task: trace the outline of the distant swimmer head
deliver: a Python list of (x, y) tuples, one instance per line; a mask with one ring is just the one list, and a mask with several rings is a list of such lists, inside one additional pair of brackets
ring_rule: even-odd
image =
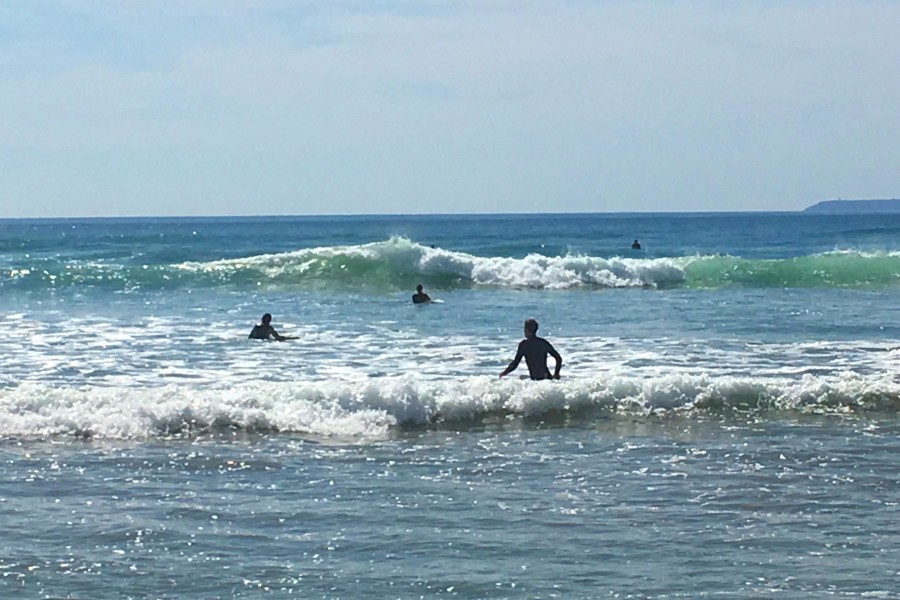
[(526, 336), (530, 336), (535, 335), (538, 329), (539, 325), (537, 321), (533, 318), (525, 319), (524, 325), (524, 329)]
[(272, 318), (272, 316), (270, 313), (266, 313), (262, 316), (261, 320), (262, 324), (267, 325), (271, 322)]
[(418, 284), (416, 287), (416, 291), (419, 293), (422, 293), (423, 291), (423, 286), (422, 284)]

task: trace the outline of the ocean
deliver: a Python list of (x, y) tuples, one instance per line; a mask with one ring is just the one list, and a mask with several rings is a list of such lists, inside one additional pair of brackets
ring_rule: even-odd
[[(0, 545), (0, 598), (530, 598), (900, 598), (900, 215), (819, 215), (796, 213), (594, 214), (0, 220)], [(560, 381), (530, 381), (524, 364), (504, 379), (497, 377), (514, 356), (527, 317), (564, 358)], [(248, 333), (266, 311), (287, 342), (248, 340)], [(436, 303), (414, 305), (410, 298), (419, 282)]]

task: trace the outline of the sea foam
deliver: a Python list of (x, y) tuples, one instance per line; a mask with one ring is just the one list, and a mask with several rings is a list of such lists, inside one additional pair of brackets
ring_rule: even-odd
[(776, 418), (783, 414), (805, 413), (847, 415), (884, 413), (895, 414), (900, 408), (900, 384), (891, 375), (863, 376), (849, 374), (833, 377), (804, 376), (798, 379), (689, 375), (666, 375), (655, 377), (632, 377), (610, 374), (591, 378), (538, 382), (477, 376), (454, 381), (425, 380), (412, 375), (376, 378), (360, 383), (306, 382), (256, 382), (229, 387), (172, 385), (155, 388), (82, 387), (73, 389), (30, 382), (0, 390), (0, 438), (36, 438), (73, 437), (105, 439), (139, 439), (188, 435), (235, 430), (267, 434), (280, 432), (363, 440), (387, 435), (397, 428), (426, 426), (459, 427), (486, 419), (542, 419), (558, 417), (588, 422), (595, 418), (633, 417), (640, 415), (722, 415), (740, 418)]

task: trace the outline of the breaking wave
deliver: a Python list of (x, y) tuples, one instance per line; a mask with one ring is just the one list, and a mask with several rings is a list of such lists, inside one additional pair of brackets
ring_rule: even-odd
[(422, 427), (465, 427), (490, 421), (549, 421), (560, 424), (589, 423), (593, 419), (661, 415), (698, 417), (722, 415), (743, 419), (776, 418), (780, 415), (813, 414), (851, 416), (863, 414), (896, 414), (900, 409), (900, 383), (889, 375), (865, 376), (849, 374), (831, 378), (808, 376), (792, 379), (673, 375), (641, 378), (610, 375), (592, 378), (542, 382), (473, 377), (455, 381), (430, 381), (409, 375), (374, 379), (364, 383), (303, 382), (293, 383), (258, 382), (225, 388), (187, 388), (179, 385), (156, 388), (66, 388), (31, 382), (0, 390), (0, 439), (74, 437), (92, 439), (142, 439), (197, 435), (231, 429), (268, 435), (280, 432), (358, 440), (385, 436), (398, 429)]
[(361, 288), (376, 291), (406, 290), (420, 281), (440, 289), (480, 286), (544, 289), (665, 288), (679, 287), (709, 289), (728, 287), (759, 288), (784, 287), (882, 287), (900, 284), (900, 252), (869, 253), (847, 250), (791, 258), (755, 259), (714, 255), (644, 258), (577, 255), (549, 256), (533, 253), (521, 258), (476, 256), (468, 253), (425, 246), (399, 236), (384, 241), (360, 245), (322, 247), (233, 259), (157, 265), (45, 260), (39, 263), (9, 266), (0, 271), (0, 288), (49, 289), (90, 286), (127, 290), (215, 287), (296, 287), (310, 289)]

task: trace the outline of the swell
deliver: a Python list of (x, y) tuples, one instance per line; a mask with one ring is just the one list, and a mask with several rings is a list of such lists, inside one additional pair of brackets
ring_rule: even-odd
[(790, 258), (756, 259), (717, 255), (639, 258), (614, 256), (605, 257), (571, 254), (556, 257), (532, 253), (524, 257), (477, 256), (463, 252), (425, 246), (399, 236), (385, 241), (353, 246), (331, 246), (213, 261), (148, 264), (79, 261), (49, 258), (34, 262), (17, 260), (0, 268), (0, 287), (12, 290), (49, 290), (87, 287), (125, 291), (210, 287), (257, 288), (261, 286), (312, 289), (361, 289), (378, 292), (407, 290), (419, 282), (441, 289), (481, 286), (542, 289), (677, 288), (715, 289), (731, 287), (754, 288), (849, 288), (884, 287), (900, 285), (900, 253), (845, 250)]
[(686, 285), (699, 288), (736, 287), (760, 288), (783, 287), (799, 288), (820, 287), (843, 288), (892, 286), (900, 283), (900, 253), (891, 252), (867, 253), (847, 250), (783, 259), (752, 260), (728, 256), (712, 257), (698, 257), (686, 266)]

